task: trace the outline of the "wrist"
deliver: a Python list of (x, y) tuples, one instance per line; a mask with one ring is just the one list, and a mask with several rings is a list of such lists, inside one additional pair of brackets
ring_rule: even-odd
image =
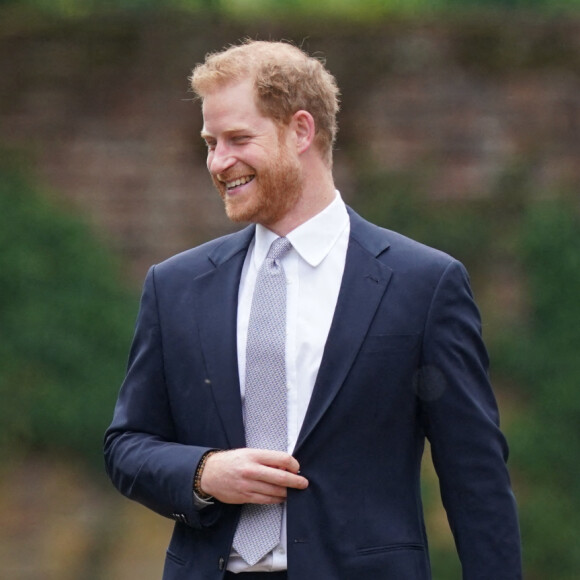
[(199, 462), (195, 473), (193, 485), (193, 491), (201, 500), (208, 501), (213, 499), (213, 497), (202, 490), (201, 485), (201, 481), (204, 469), (205, 469), (206, 463), (210, 456), (214, 454), (219, 452), (219, 450), (210, 450), (204, 454)]

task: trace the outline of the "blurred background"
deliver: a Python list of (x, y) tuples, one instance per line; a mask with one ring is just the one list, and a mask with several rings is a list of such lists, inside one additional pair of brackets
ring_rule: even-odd
[[(101, 456), (102, 435), (109, 422), (126, 363), (142, 280), (150, 264), (233, 229), (207, 176), (199, 108), (188, 89), (187, 76), (205, 54), (243, 38), (288, 39), (325, 59), (343, 91), (339, 138), (335, 159), (335, 179), (346, 201), (370, 220), (452, 253), (467, 265), (482, 314), (503, 425), (511, 446), (510, 467), (520, 508), (527, 580), (577, 580), (580, 576), (580, 360), (580, 0), (43, 0), (0, 0), (0, 577), (12, 580), (159, 580), (172, 523), (121, 497), (105, 478)], [(435, 580), (458, 580), (461, 575), (430, 463), (426, 460), (424, 492)]]

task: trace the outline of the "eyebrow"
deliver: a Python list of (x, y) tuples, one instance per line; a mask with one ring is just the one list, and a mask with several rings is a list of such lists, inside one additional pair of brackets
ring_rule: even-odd
[[(247, 133), (251, 131), (249, 127), (245, 126), (235, 126), (230, 129), (223, 131), (223, 134), (227, 136), (232, 135), (239, 133)], [(205, 139), (210, 138), (215, 138), (213, 134), (209, 132), (204, 129), (200, 131), (201, 138)]]

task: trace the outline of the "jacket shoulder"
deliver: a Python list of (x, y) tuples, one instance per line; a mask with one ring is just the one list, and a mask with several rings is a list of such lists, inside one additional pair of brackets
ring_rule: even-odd
[(156, 276), (170, 276), (185, 273), (189, 276), (198, 276), (229, 260), (240, 252), (246, 252), (254, 233), (254, 226), (249, 226), (240, 231), (219, 237), (192, 248), (179, 253), (153, 266)]
[(445, 269), (450, 263), (458, 261), (448, 254), (442, 251), (415, 240), (395, 231), (379, 226), (364, 219), (349, 208), (351, 223), (351, 236), (358, 243), (376, 256), (380, 260), (394, 268), (412, 268), (428, 266)]

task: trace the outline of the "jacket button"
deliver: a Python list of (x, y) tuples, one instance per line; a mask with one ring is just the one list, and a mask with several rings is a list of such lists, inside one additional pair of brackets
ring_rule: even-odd
[(171, 515), (173, 519), (180, 523), (185, 524), (187, 524), (187, 517), (185, 514), (179, 513), (172, 513)]
[(220, 571), (223, 571), (225, 567), (225, 559), (222, 557), (220, 557), (218, 563), (218, 567)]

